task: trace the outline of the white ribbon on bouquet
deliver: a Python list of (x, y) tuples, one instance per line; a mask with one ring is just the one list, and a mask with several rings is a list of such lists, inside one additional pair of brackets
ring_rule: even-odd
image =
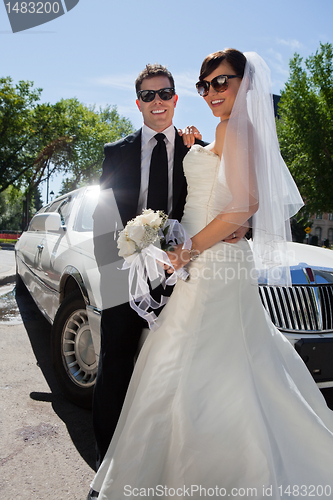
[[(122, 269), (129, 269), (129, 302), (131, 307), (143, 318), (147, 321), (150, 329), (153, 330), (157, 327), (156, 323), (157, 317), (154, 311), (167, 303), (169, 297), (162, 295), (159, 302), (154, 299), (151, 295), (151, 288), (148, 283), (154, 284), (158, 280), (157, 286), (161, 284), (164, 288), (168, 285), (174, 285), (178, 279), (187, 280), (189, 276), (188, 272), (183, 268), (176, 271), (166, 252), (154, 244), (150, 244), (139, 252), (133, 254), (125, 259)], [(192, 244), (191, 240), (180, 223), (176, 220), (172, 219), (168, 219), (164, 226), (169, 228), (165, 238), (169, 245), (174, 246), (183, 243), (183, 249), (190, 250)], [(175, 271), (167, 278), (165, 275), (164, 264)]]

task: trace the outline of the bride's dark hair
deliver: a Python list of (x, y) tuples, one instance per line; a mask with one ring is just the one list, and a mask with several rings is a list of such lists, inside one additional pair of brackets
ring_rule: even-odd
[(230, 64), (230, 65), (234, 70), (236, 74), (243, 77), (246, 63), (246, 58), (243, 53), (235, 49), (227, 48), (222, 51), (218, 51), (208, 55), (204, 60), (201, 67), (200, 73), (199, 80), (203, 80), (210, 74), (224, 61)]

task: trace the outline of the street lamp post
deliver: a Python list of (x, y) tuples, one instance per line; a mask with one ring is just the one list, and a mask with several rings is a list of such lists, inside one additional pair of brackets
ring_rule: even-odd
[(49, 194), (49, 162), (47, 165), (47, 191), (46, 204), (48, 204)]

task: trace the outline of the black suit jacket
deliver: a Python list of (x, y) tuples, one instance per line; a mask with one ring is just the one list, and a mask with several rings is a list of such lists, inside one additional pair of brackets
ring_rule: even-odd
[[(101, 188), (104, 189), (112, 188), (114, 193), (118, 208), (124, 227), (128, 221), (136, 216), (140, 190), (141, 178), (141, 138), (142, 128), (138, 131), (114, 143), (106, 144), (104, 148), (105, 156), (103, 164), (103, 171), (100, 181)], [(173, 175), (173, 208), (171, 217), (180, 220), (182, 216), (187, 192), (186, 180), (183, 171), (182, 163), (188, 149), (183, 143), (183, 139), (180, 137), (175, 128), (175, 141)], [(196, 141), (202, 145), (206, 145), (202, 141)]]

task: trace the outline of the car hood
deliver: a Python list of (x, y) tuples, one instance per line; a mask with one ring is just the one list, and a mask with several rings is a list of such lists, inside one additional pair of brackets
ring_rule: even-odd
[(333, 251), (329, 249), (306, 244), (292, 242), (288, 242), (287, 247), (288, 257), (293, 285), (298, 284), (310, 284), (314, 285), (318, 284), (333, 283)]

